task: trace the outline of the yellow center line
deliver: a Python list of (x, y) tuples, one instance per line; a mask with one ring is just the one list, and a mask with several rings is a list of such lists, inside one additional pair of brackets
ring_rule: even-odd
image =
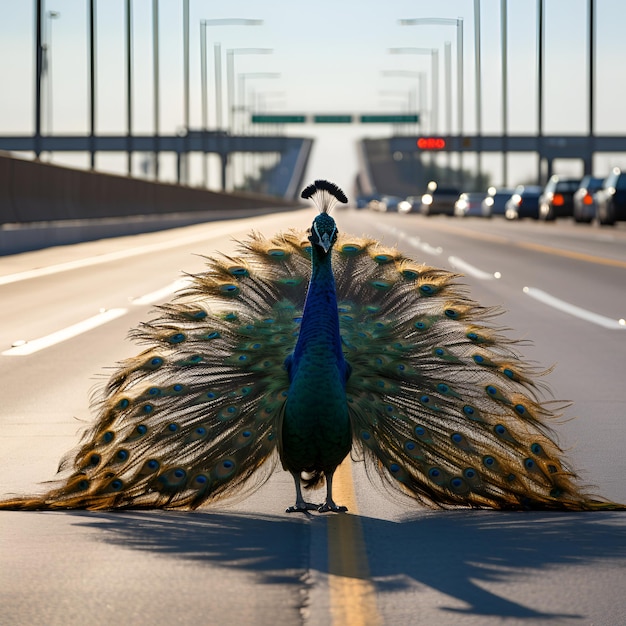
[(350, 456), (337, 469), (334, 478), (334, 498), (337, 503), (347, 506), (350, 513), (331, 515), (327, 518), (330, 603), (330, 608), (333, 626), (375, 626), (383, 623), (377, 609), (375, 588), (370, 579), (370, 574), (367, 560), (362, 526), (359, 518), (353, 483)]
[(543, 245), (530, 242), (515, 242), (516, 246), (541, 252), (554, 255), (566, 257), (593, 263), (617, 267), (626, 268), (626, 261), (621, 261), (584, 253), (577, 252)]

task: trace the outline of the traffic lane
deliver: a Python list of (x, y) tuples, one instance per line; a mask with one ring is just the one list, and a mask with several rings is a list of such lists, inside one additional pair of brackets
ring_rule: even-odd
[[(116, 363), (138, 353), (142, 348), (126, 339), (129, 330), (155, 317), (153, 303), (134, 307), (128, 305), (126, 314), (88, 332), (30, 355), (20, 356), (0, 355), (0, 375), (3, 381), (3, 403), (0, 415), (4, 430), (0, 434), (11, 451), (10, 458), (4, 457), (10, 479), (4, 486), (9, 490), (25, 491), (28, 485), (53, 477), (60, 456), (75, 446), (78, 440), (76, 433), (91, 421), (90, 400), (92, 389), (104, 386)], [(4, 285), (4, 291), (17, 284), (32, 285), (45, 280), (54, 294), (60, 291), (54, 285), (56, 281), (74, 283), (78, 274), (81, 278), (70, 295), (66, 294), (55, 301), (56, 309), (68, 317), (56, 319), (55, 307), (40, 307), (30, 334), (21, 335), (29, 321), (15, 320), (15, 311), (7, 307), (2, 310), (2, 333), (4, 348), (17, 339), (28, 339), (59, 330), (60, 322), (74, 322), (80, 315), (92, 315), (96, 306), (125, 305), (119, 293), (111, 303), (92, 299), (116, 290), (120, 284), (129, 285), (140, 284), (143, 274), (158, 275), (159, 284), (149, 285), (163, 287), (165, 272), (175, 271), (189, 259), (191, 254), (186, 245), (169, 250), (163, 255), (140, 256), (104, 264), (95, 291), (90, 281), (84, 282), (84, 273), (92, 271), (96, 266), (51, 274), (45, 277)], [(274, 232), (274, 227), (286, 217), (282, 216), (268, 216), (242, 224), (246, 232), (253, 228)], [(21, 485), (19, 473), (11, 472), (11, 460), (17, 459), (20, 452), (28, 462), (28, 479)], [(36, 288), (24, 291), (25, 310), (37, 310), (39, 295)], [(61, 251), (68, 257), (76, 253), (74, 245), (51, 254), (48, 262), (62, 262)], [(112, 240), (98, 244), (100, 255), (120, 247), (120, 241)], [(30, 441), (46, 441), (45, 450), (31, 457), (29, 451)], [(212, 223), (203, 229), (197, 227), (192, 229), (201, 239), (216, 231)], [(222, 234), (219, 243), (236, 244)], [(145, 236), (132, 239), (154, 242), (155, 237)], [(36, 465), (45, 459), (45, 465), (38, 471)], [(204, 267), (204, 259), (195, 257), (198, 263)], [(43, 256), (37, 253), (37, 258), (40, 263)], [(157, 239), (171, 240), (160, 235)], [(24, 257), (22, 263), (29, 263)]]
[[(582, 481), (595, 486), (594, 492), (619, 502), (626, 502), (626, 487), (623, 482), (626, 467), (622, 453), (622, 444), (626, 437), (626, 427), (623, 408), (626, 404), (626, 388), (621, 384), (626, 353), (626, 329), (607, 329), (546, 305), (527, 296), (521, 289), (529, 284), (557, 293), (563, 299), (617, 318), (623, 312), (623, 271), (618, 268), (591, 266), (581, 261), (571, 261), (558, 257), (550, 269), (543, 266), (543, 256), (518, 247), (506, 249), (499, 243), (487, 243), (477, 249), (473, 239), (440, 231), (433, 219), (428, 233), (421, 236), (434, 248), (441, 245), (443, 252), (438, 255), (430, 255), (426, 262), (441, 266), (448, 256), (446, 252), (453, 249), (457, 255), (484, 269), (502, 268), (501, 279), (481, 280), (469, 275), (459, 280), (468, 285), (471, 297), (484, 305), (503, 307), (503, 314), (493, 319), (491, 323), (508, 329), (505, 336), (526, 340), (517, 349), (525, 359), (537, 365), (540, 370), (554, 366), (554, 370), (539, 380), (548, 385), (554, 395), (546, 394), (546, 398), (556, 397), (574, 403), (565, 412), (565, 416), (579, 418), (554, 425), (560, 441), (582, 476)], [(583, 294), (596, 290), (598, 296), (589, 301)], [(502, 264), (489, 266), (494, 258), (500, 259)], [(380, 232), (385, 222), (375, 220)], [(405, 250), (407, 240), (401, 240), (400, 245)], [(530, 282), (529, 277), (535, 276), (537, 282)]]
[(623, 595), (623, 570), (626, 565), (626, 518), (623, 513), (577, 513), (503, 512), (460, 509), (447, 511), (427, 509), (410, 499), (395, 495), (384, 495), (372, 485), (361, 463), (352, 465), (371, 577), (376, 589), (376, 601), (379, 613), (387, 624), (440, 624), (444, 626), (485, 626), (505, 623), (520, 626), (530, 621), (566, 623), (580, 619), (587, 623), (618, 624), (626, 611), (626, 599)]
[[(480, 286), (497, 291), (510, 285), (520, 289), (528, 286), (548, 291), (553, 295), (570, 303), (588, 309), (617, 321), (626, 316), (626, 298), (623, 294), (623, 286), (626, 275), (626, 266), (596, 263), (580, 258), (564, 257), (555, 249), (547, 248), (541, 251), (517, 245), (515, 241), (502, 241), (498, 238), (491, 238), (489, 230), (491, 222), (486, 224), (484, 233), (477, 240), (476, 233), (447, 228), (445, 220), (427, 220), (427, 227), (419, 229), (414, 220), (402, 219), (410, 216), (391, 216), (390, 220), (374, 221), (366, 216), (367, 223), (391, 245), (397, 243), (405, 253), (419, 261), (468, 274), (461, 282), (468, 282), (471, 278), (465, 267), (456, 265), (452, 260), (459, 259), (470, 264), (494, 284)], [(598, 257), (598, 260), (611, 260), (606, 257)]]
[(306, 587), (305, 573), (308, 567), (308, 521), (296, 516), (248, 515), (218, 509), (210, 512), (77, 512), (37, 513), (3, 512), (0, 516), (0, 529), (7, 546), (0, 557), (0, 598), (4, 620), (11, 624), (108, 624), (112, 622), (164, 624), (185, 623), (222, 624), (228, 623), (293, 625), (302, 621), (301, 613)]
[(0, 444), (4, 450), (0, 457), (0, 474), (2, 478), (2, 493), (6, 495), (10, 492), (25, 493), (42, 488), (41, 483), (54, 478), (61, 458), (78, 444), (81, 434), (91, 423), (95, 415), (90, 405), (105, 385), (115, 365), (122, 360), (138, 353), (141, 348), (127, 339), (128, 329), (144, 320), (147, 312), (133, 309), (125, 316), (64, 342), (49, 347), (33, 354), (22, 356), (0, 356), (0, 378), (3, 382), (3, 397), (0, 412)]
[[(283, 481), (286, 477), (286, 482), (292, 490), (291, 481), (287, 475), (281, 472), (278, 475), (283, 477)], [(249, 505), (254, 504), (254, 500), (257, 495), (260, 495), (260, 493), (254, 496), (248, 500), (244, 501)], [(405, 614), (410, 614), (411, 610), (405, 606), (402, 609)], [(409, 602), (409, 606), (415, 606), (415, 601), (413, 598), (413, 601)], [(290, 494), (290, 498), (292, 498), (294, 494)], [(271, 500), (269, 497), (267, 501)], [(287, 500), (290, 501), (290, 499)]]
[[(125, 247), (119, 239), (106, 240), (95, 246), (84, 244), (65, 246), (62, 250), (48, 251), (47, 256), (37, 253), (18, 255), (21, 259), (12, 263), (12, 268), (21, 271), (54, 268), (70, 262), (79, 264), (72, 269), (2, 285), (0, 275), (0, 297), (11, 305), (0, 310), (0, 347), (19, 339), (29, 339), (68, 326), (97, 313), (101, 309), (128, 306), (135, 298), (162, 288), (183, 277), (183, 272), (194, 273), (204, 271), (205, 261), (201, 255), (213, 255), (217, 249), (228, 255), (234, 253), (237, 245), (232, 236), (242, 238), (253, 229), (266, 231), (270, 237), (286, 218), (302, 224), (303, 219), (300, 211), (292, 214), (244, 220), (236, 223), (224, 222), (180, 229), (166, 237), (161, 233), (124, 238)], [(136, 251), (141, 254), (100, 263), (103, 258)], [(83, 252), (80, 256), (77, 247)]]
[(614, 228), (610, 229), (576, 224), (570, 220), (559, 220), (549, 223), (531, 220), (511, 221), (500, 219), (485, 220), (478, 218), (460, 219), (438, 216), (427, 218), (416, 215), (396, 215), (398, 219), (404, 218), (412, 221), (421, 228), (428, 229), (430, 225), (439, 229), (473, 235), (477, 238), (484, 236), (503, 242), (518, 243), (523, 246), (544, 246), (555, 247), (566, 253), (570, 251), (588, 255), (607, 256), (615, 260), (626, 261), (626, 250), (624, 246), (626, 239), (626, 224), (622, 224), (623, 228)]
[[(221, 502), (202, 513), (1, 513), (0, 534), (6, 543), (0, 555), (0, 598), (3, 603), (3, 617), (13, 624), (39, 623), (56, 624), (110, 623), (111, 619), (167, 624), (183, 622), (222, 624), (237, 618), (241, 623), (298, 624), (307, 585), (309, 534), (301, 517), (282, 514), (295, 498), (290, 475), (280, 472), (247, 500)], [(0, 464), (3, 494), (40, 492), (42, 482), (54, 478), (59, 459), (79, 442), (79, 431), (89, 424), (89, 390), (98, 372), (100, 384), (106, 381), (106, 367), (138, 350), (124, 339), (127, 330), (121, 319), (113, 321), (108, 329), (101, 328), (28, 357), (0, 359), (6, 388), (3, 399)], [(134, 321), (144, 316), (137, 310)]]
[[(616, 319), (624, 315), (623, 271), (616, 268), (592, 266), (579, 261), (568, 262), (558, 257), (550, 269), (543, 268), (542, 257), (513, 249), (507, 254), (503, 251), (500, 256), (505, 263), (500, 280), (482, 281), (468, 276), (461, 280), (470, 285), (472, 296), (483, 304), (503, 306), (504, 313), (492, 321), (496, 324), (510, 329), (506, 336), (528, 340), (518, 348), (524, 358), (537, 364), (540, 369), (554, 366), (553, 370), (540, 380), (547, 384), (556, 398), (571, 401), (573, 405), (565, 411), (566, 417), (575, 419), (554, 425), (564, 448), (581, 474), (582, 482), (595, 486), (592, 491), (619, 502), (626, 502), (626, 486), (623, 481), (626, 465), (622, 452), (622, 444), (626, 437), (624, 407), (626, 403), (626, 390), (621, 382), (626, 355), (626, 329), (607, 329), (548, 306), (525, 295), (521, 289), (525, 284), (539, 287), (567, 301)], [(470, 250), (463, 250), (461, 254), (474, 261)], [(537, 278), (532, 282), (527, 278), (531, 275)]]

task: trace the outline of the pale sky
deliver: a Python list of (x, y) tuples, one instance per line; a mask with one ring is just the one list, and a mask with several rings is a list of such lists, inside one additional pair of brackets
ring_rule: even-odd
[[(383, 70), (406, 70), (426, 73), (427, 109), (431, 108), (430, 55), (390, 54), (387, 49), (401, 47), (437, 48), (439, 52), (439, 132), (445, 132), (444, 42), (452, 41), (452, 132), (458, 128), (456, 113), (456, 26), (400, 26), (398, 19), (423, 17), (464, 18), (464, 131), (471, 134), (476, 130), (475, 87), (474, 0), (358, 0), (274, 1), (233, 0), (219, 3), (206, 0), (190, 0), (190, 76), (191, 128), (201, 127), (200, 60), (200, 19), (249, 18), (264, 20), (261, 26), (209, 26), (209, 128), (215, 125), (213, 43), (220, 42), (223, 50), (241, 48), (272, 48), (273, 54), (236, 54), (235, 74), (280, 73), (280, 78), (247, 79), (246, 99), (263, 98), (266, 113), (343, 113), (406, 112), (411, 90), (417, 100), (417, 78), (383, 76)], [(544, 133), (587, 134), (587, 0), (545, 0), (546, 54)], [(46, 0), (46, 10), (61, 14), (51, 21), (52, 127), (54, 133), (85, 133), (88, 122), (87, 47), (87, 0)], [(0, 134), (30, 134), (34, 128), (33, 0), (0, 0)], [(622, 69), (626, 61), (626, 4), (621, 0), (596, 0), (597, 24), (597, 73), (596, 130), (598, 134), (626, 133), (626, 116), (622, 115), (626, 76)], [(126, 128), (124, 0), (97, 0), (97, 132), (123, 134)], [(509, 133), (533, 134), (537, 129), (536, 74), (536, 0), (508, 0)], [(350, 190), (357, 168), (355, 139), (365, 136), (389, 136), (392, 126), (354, 124), (349, 126), (292, 125), (285, 129), (289, 134), (313, 137), (317, 140), (308, 174), (310, 178), (327, 177)], [(183, 91), (182, 0), (159, 0), (161, 131), (170, 134), (183, 126)], [(500, 0), (481, 0), (482, 133), (497, 134), (502, 130), (500, 23)], [(152, 134), (152, 0), (133, 0), (134, 131)], [(509, 163), (512, 178), (526, 179), (536, 172), (534, 157), (512, 156)], [(604, 175), (612, 165), (626, 166), (626, 154), (596, 157), (597, 175)], [(124, 172), (124, 155), (101, 156), (97, 164), (111, 171)], [(492, 182), (500, 183), (500, 156), (483, 156), (483, 166), (492, 173)], [(85, 165), (84, 156), (55, 154), (55, 162)], [(579, 173), (580, 163), (564, 161), (556, 165), (564, 173)], [(164, 176), (172, 178), (174, 158), (163, 157)], [(197, 158), (192, 165), (193, 180), (197, 183), (201, 166)], [(474, 158), (465, 156), (466, 165), (473, 168)]]

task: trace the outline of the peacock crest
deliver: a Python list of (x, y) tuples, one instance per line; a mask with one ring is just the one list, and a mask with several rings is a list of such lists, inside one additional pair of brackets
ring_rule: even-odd
[[(332, 500), (333, 472), (348, 454), (397, 492), (432, 507), (462, 506), (503, 509), (533, 508), (583, 510), (624, 507), (586, 495), (549, 426), (565, 405), (544, 400), (539, 371), (520, 358), (517, 341), (509, 339), (492, 323), (497, 312), (472, 300), (454, 273), (416, 261), (372, 239), (341, 234), (329, 212), (337, 202), (347, 203), (346, 195), (333, 183), (318, 179), (301, 193), (320, 209), (309, 233), (292, 230), (268, 239), (255, 232), (240, 243), (238, 256), (208, 257), (206, 271), (192, 277), (192, 283), (130, 335), (144, 349), (119, 365), (94, 406), (97, 417), (77, 448), (62, 461), (59, 485), (40, 496), (14, 498), (0, 504), (5, 509), (193, 508), (257, 488), (279, 464), (295, 478), (296, 504), (287, 510), (345, 511)], [(301, 488), (319, 485), (326, 480), (326, 500), (321, 506), (305, 501)]]

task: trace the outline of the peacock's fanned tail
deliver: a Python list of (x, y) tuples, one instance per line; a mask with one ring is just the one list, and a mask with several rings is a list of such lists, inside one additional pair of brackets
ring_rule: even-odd
[(0, 508), (44, 509), (67, 508), (109, 509), (114, 508), (194, 508), (205, 502), (228, 496), (241, 496), (262, 483), (271, 474), (278, 459), (277, 449), (282, 413), (289, 382), (283, 363), (295, 344), (310, 264), (305, 233), (293, 233), (267, 240), (255, 233), (241, 245), (241, 258), (207, 258), (207, 271), (192, 277), (192, 284), (171, 303), (158, 308), (157, 318), (132, 332), (131, 337), (147, 349), (120, 364), (95, 405), (97, 416), (94, 425), (84, 434), (82, 444), (62, 461), (59, 469), (65, 477), (58, 486), (38, 498), (16, 498), (0, 504)]
[(567, 403), (544, 400), (545, 387), (535, 381), (543, 372), (523, 361), (515, 350), (517, 341), (506, 338), (490, 321), (501, 311), (482, 306), (471, 300), (451, 272), (415, 263), (395, 249), (384, 248), (374, 241), (340, 241), (336, 269), (345, 355), (353, 370), (347, 388), (353, 431), (355, 457), (364, 459), (371, 478), (376, 473), (385, 483), (431, 507), (461, 506), (519, 509), (529, 508), (587, 510), (624, 507), (588, 496), (578, 484), (576, 474), (568, 464), (548, 422), (559, 416)]
[[(536, 379), (540, 373), (517, 356), (515, 343), (489, 324), (495, 312), (472, 301), (450, 272), (419, 264), (371, 239), (340, 236), (332, 251), (344, 354), (352, 369), (347, 388), (355, 458), (365, 459), (368, 470), (426, 505), (507, 508), (548, 508), (581, 510), (619, 506), (585, 496), (547, 424), (564, 406), (542, 401)], [(284, 362), (295, 346), (311, 269), (310, 246), (306, 233), (293, 231), (268, 240), (255, 233), (241, 243), (239, 257), (207, 258), (207, 272), (192, 277), (192, 285), (169, 304), (159, 308), (158, 318), (133, 332), (133, 338), (147, 348), (137, 356), (119, 364), (97, 405), (97, 419), (80, 446), (61, 463), (62, 479), (57, 487), (40, 497), (14, 499), (0, 504), (0, 508), (193, 508), (218, 498), (244, 494), (270, 476), (278, 458), (283, 410), (289, 382)]]

